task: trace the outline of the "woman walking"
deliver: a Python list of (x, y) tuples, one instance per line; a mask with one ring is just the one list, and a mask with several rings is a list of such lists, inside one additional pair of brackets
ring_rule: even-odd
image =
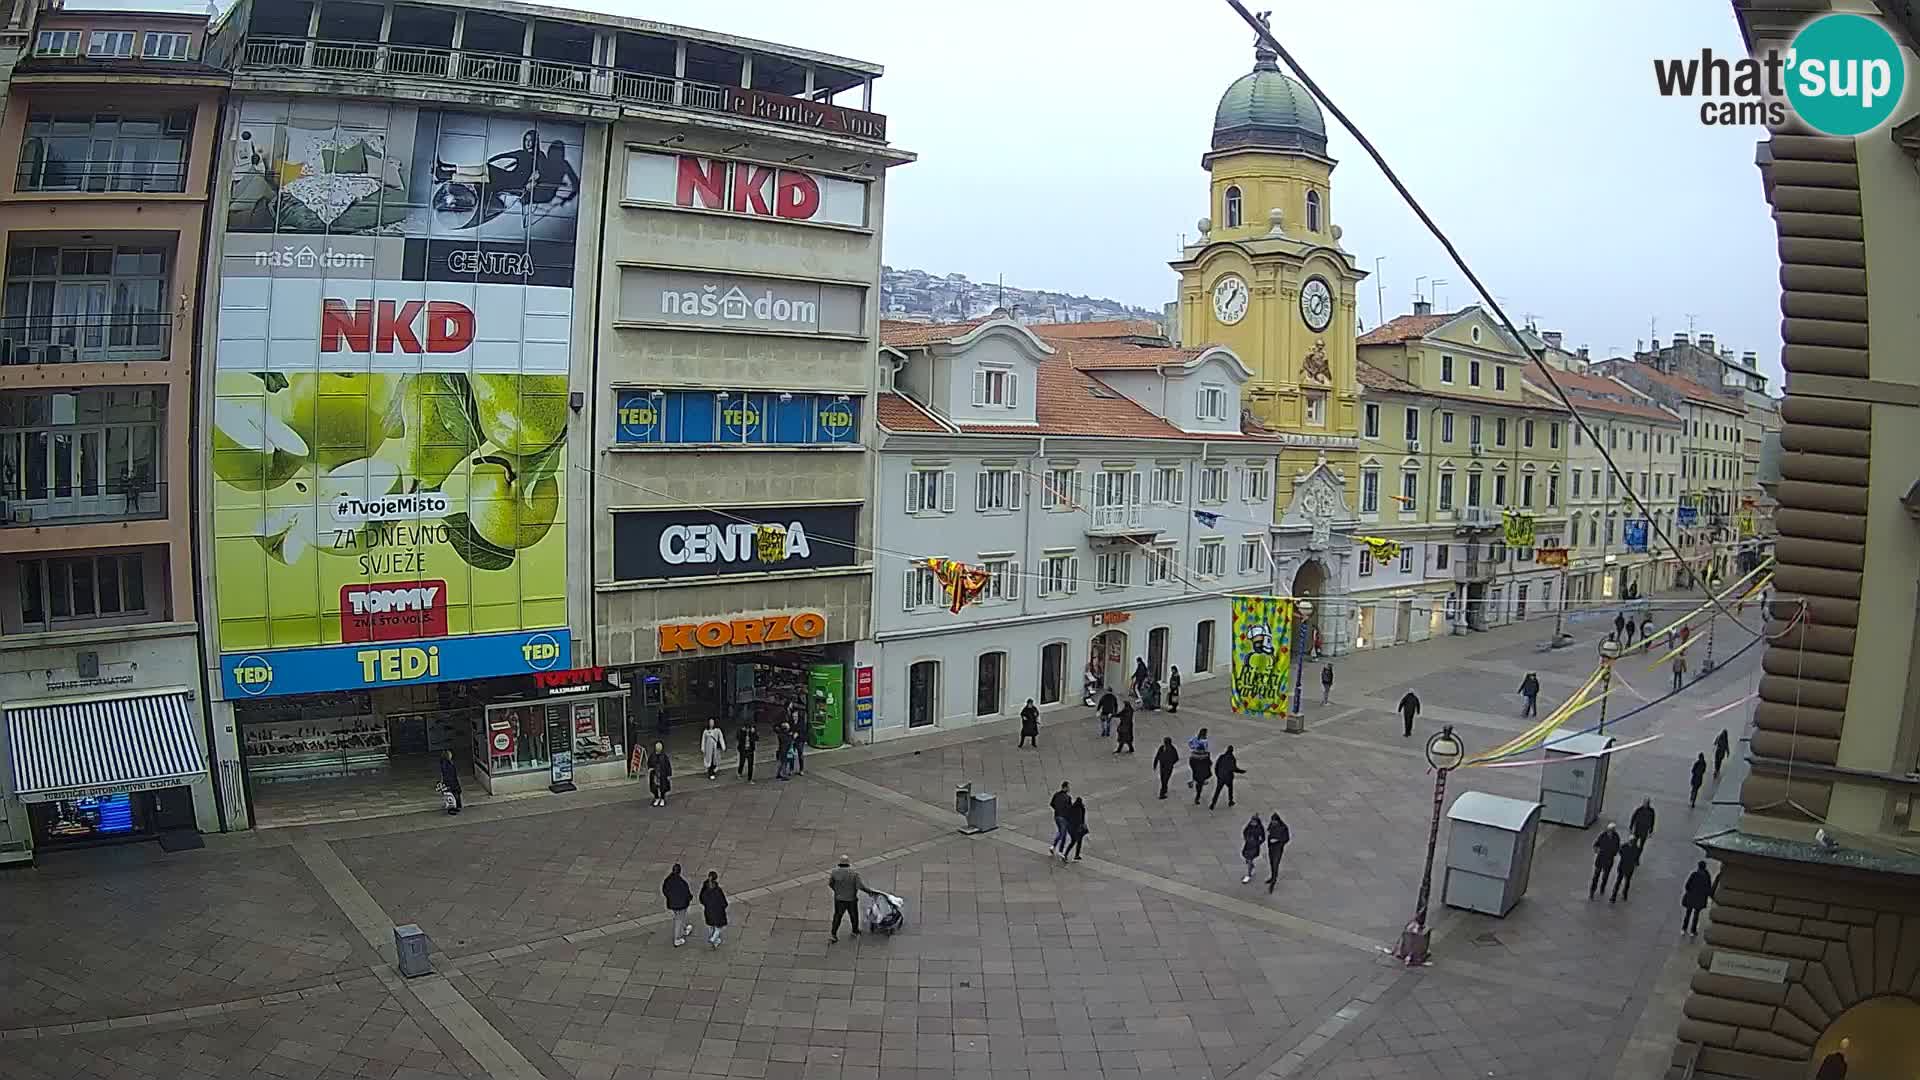
[(1241, 884), (1251, 883), (1256, 864), (1267, 841), (1267, 831), (1256, 813), (1243, 828), (1243, 838), (1242, 857), (1246, 867)]
[(718, 881), (717, 871), (710, 871), (700, 891), (699, 898), (703, 911), (705, 923), (709, 929), (707, 938), (710, 948), (717, 949), (720, 945), (724, 929), (728, 925), (727, 916), (728, 899)]
[(657, 807), (665, 807), (671, 787), (672, 767), (670, 758), (665, 751), (663, 743), (655, 741), (653, 751), (649, 756), (647, 763), (650, 790), (653, 795), (653, 805)]
[(1191, 772), (1190, 786), (1195, 790), (1195, 804), (1198, 805), (1205, 787), (1212, 776), (1212, 763), (1208, 738), (1208, 729), (1202, 727), (1196, 736), (1188, 741), (1189, 756), (1188, 761)]
[(1119, 715), (1115, 755), (1123, 752), (1134, 753), (1134, 734), (1135, 730), (1134, 713), (1131, 703), (1127, 703), (1122, 709)]
[(1270, 869), (1270, 875), (1266, 882), (1270, 895), (1274, 890), (1286, 846), (1290, 841), (1290, 829), (1276, 811), (1271, 816), (1267, 826), (1267, 852)]
[(1153, 766), (1157, 770), (1160, 782), (1158, 798), (1164, 801), (1168, 796), (1168, 785), (1179, 760), (1179, 755), (1170, 737), (1165, 737), (1153, 760)]
[(1168, 713), (1177, 713), (1180, 699), (1181, 685), (1181, 677), (1177, 665), (1173, 665), (1171, 669), (1168, 682), (1167, 695)]
[(709, 718), (701, 737), (701, 748), (706, 777), (710, 781), (716, 779), (721, 755), (727, 747), (723, 731), (719, 728), (717, 719)]
[(1685, 882), (1683, 889), (1683, 933), (1697, 936), (1700, 914), (1707, 906), (1714, 892), (1714, 883), (1704, 860), (1700, 860)]
[(1067, 861), (1069, 852), (1075, 862), (1081, 859), (1081, 846), (1089, 831), (1086, 821), (1087, 813), (1083, 798), (1075, 797), (1070, 805), (1067, 817), (1070, 842), (1066, 850), (1062, 854), (1063, 861)]

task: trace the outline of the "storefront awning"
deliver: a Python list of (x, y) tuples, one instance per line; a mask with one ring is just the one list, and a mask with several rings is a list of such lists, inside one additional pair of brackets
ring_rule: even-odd
[(206, 766), (196, 738), (194, 710), (188, 690), (150, 694), (27, 704), (7, 707), (5, 716), (15, 795), (22, 802), (43, 802), (94, 795), (162, 788), (188, 783), (206, 773)]

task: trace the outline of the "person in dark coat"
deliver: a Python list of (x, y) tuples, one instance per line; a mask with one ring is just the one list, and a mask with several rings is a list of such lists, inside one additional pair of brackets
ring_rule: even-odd
[(1321, 683), (1323, 690), (1322, 705), (1329, 704), (1331, 691), (1334, 683), (1334, 672), (1332, 663), (1324, 664), (1321, 674)]
[(1081, 859), (1081, 845), (1090, 831), (1087, 825), (1087, 812), (1083, 799), (1075, 796), (1069, 808), (1067, 829), (1068, 827), (1069, 843), (1067, 850), (1062, 853), (1063, 861), (1067, 861), (1066, 856), (1070, 854), (1074, 861)]
[(1614, 637), (1617, 642), (1625, 643), (1626, 637), (1625, 638), (1627, 621), (1624, 613), (1617, 613), (1614, 622)]
[(1686, 880), (1683, 889), (1683, 932), (1697, 936), (1699, 917), (1713, 895), (1715, 883), (1708, 871), (1706, 862), (1702, 859)]
[(1715, 738), (1713, 746), (1713, 774), (1715, 778), (1719, 777), (1724, 762), (1730, 752), (1730, 744), (1729, 733), (1725, 728)]
[(1195, 805), (1199, 804), (1205, 786), (1212, 776), (1212, 761), (1206, 728), (1201, 728), (1196, 736), (1190, 739), (1188, 745), (1189, 754), (1188, 761), (1191, 773), (1189, 785), (1195, 790)]
[(790, 780), (792, 773), (793, 749), (794, 737), (792, 732), (783, 721), (775, 725), (777, 759), (776, 764), (776, 780), (783, 781)]
[(1398, 709), (1403, 717), (1403, 737), (1410, 737), (1413, 732), (1415, 719), (1421, 708), (1420, 700), (1415, 693), (1409, 690), (1399, 702)]
[(1170, 736), (1166, 737), (1155, 755), (1152, 763), (1159, 775), (1159, 789), (1158, 798), (1163, 800), (1167, 798), (1170, 779), (1179, 761), (1179, 755)]
[(444, 750), (438, 763), (440, 782), (453, 797), (453, 805), (447, 808), (446, 813), (450, 815), (458, 814), (463, 807), (462, 789), (457, 767), (451, 750)]
[(653, 806), (664, 807), (671, 789), (672, 764), (662, 742), (656, 742), (647, 762), (649, 787), (654, 797)]
[(1068, 818), (1073, 800), (1070, 790), (1070, 782), (1063, 781), (1059, 789), (1050, 797), (1050, 809), (1056, 825), (1056, 832), (1050, 845), (1050, 852), (1060, 854), (1064, 861), (1066, 849), (1070, 840), (1068, 833)]
[(710, 870), (699, 894), (699, 899), (703, 909), (704, 921), (709, 930), (707, 940), (710, 948), (716, 949), (720, 946), (724, 929), (728, 924), (727, 915), (728, 899), (718, 881), (718, 873)]
[(1131, 681), (1132, 696), (1137, 700), (1143, 697), (1146, 683), (1151, 676), (1143, 657), (1136, 657), (1136, 664), (1132, 674)]
[(1218, 800), (1223, 793), (1228, 797), (1230, 809), (1234, 804), (1234, 784), (1236, 776), (1246, 771), (1238, 767), (1233, 745), (1229, 745), (1215, 763), (1214, 769), (1215, 791), (1209, 806), (1209, 810), (1217, 808)]
[(754, 782), (754, 757), (757, 747), (758, 729), (752, 718), (748, 715), (740, 724), (736, 733), (736, 746), (738, 757), (736, 772), (737, 776), (744, 776), (749, 783)]
[(1255, 866), (1267, 839), (1266, 829), (1256, 813), (1243, 828), (1242, 834), (1243, 838), (1242, 857), (1246, 867), (1241, 884), (1251, 883)]
[(1697, 805), (1697, 797), (1704, 782), (1707, 770), (1707, 764), (1704, 754), (1699, 754), (1692, 766), (1690, 777), (1690, 786), (1689, 805), (1691, 809)]
[(1523, 697), (1525, 702), (1522, 714), (1523, 718), (1537, 716), (1537, 700), (1540, 690), (1540, 684), (1535, 673), (1529, 672), (1525, 677), (1519, 687), (1519, 692)]
[(1119, 710), (1119, 702), (1113, 691), (1109, 689), (1102, 696), (1099, 702), (1098, 711), (1100, 722), (1100, 737), (1109, 737), (1112, 733), (1112, 724), (1115, 716)]
[(1680, 692), (1684, 686), (1687, 667), (1685, 654), (1676, 654), (1672, 659), (1670, 666), (1673, 680), (1672, 689), (1674, 693)]
[(1590, 882), (1589, 899), (1593, 899), (1599, 891), (1606, 888), (1621, 846), (1621, 840), (1615, 824), (1610, 823), (1592, 846), (1595, 853), (1593, 877)]
[(1644, 850), (1638, 839), (1630, 839), (1620, 847), (1618, 855), (1617, 871), (1609, 900), (1610, 904), (1623, 897), (1630, 898), (1631, 881)]
[(1290, 841), (1290, 829), (1277, 812), (1271, 815), (1267, 825), (1267, 852), (1270, 869), (1270, 875), (1266, 883), (1270, 895), (1274, 890), (1286, 846)]
[(1134, 713), (1130, 703), (1122, 707), (1118, 720), (1116, 748), (1114, 753), (1118, 754), (1123, 751), (1130, 754), (1134, 752), (1134, 738), (1135, 730)]
[(676, 862), (662, 884), (662, 893), (672, 918), (673, 942), (675, 948), (684, 945), (690, 932), (690, 920), (688, 910), (693, 898), (692, 890), (682, 874), (682, 866)]
[(1649, 798), (1643, 798), (1642, 803), (1634, 811), (1630, 817), (1629, 825), (1630, 833), (1644, 850), (1655, 827), (1656, 814)]
[(1177, 713), (1180, 699), (1181, 685), (1181, 677), (1176, 665), (1171, 667), (1167, 689), (1167, 703), (1169, 713)]
[(1019, 746), (1024, 746), (1031, 742), (1032, 746), (1037, 749), (1037, 739), (1039, 727), (1039, 712), (1032, 698), (1028, 698), (1020, 714), (1021, 725)]

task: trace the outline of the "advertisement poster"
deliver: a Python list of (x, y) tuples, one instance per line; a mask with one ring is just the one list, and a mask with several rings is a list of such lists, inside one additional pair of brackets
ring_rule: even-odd
[(664, 579), (850, 567), (859, 561), (856, 543), (859, 505), (838, 506), (742, 507), (725, 512), (694, 508), (654, 511), (617, 511), (612, 518), (613, 573), (616, 580)]
[(1623, 521), (1623, 538), (1625, 546), (1629, 552), (1646, 552), (1648, 548), (1648, 523), (1646, 519), (1630, 519)]
[(1264, 596), (1236, 596), (1232, 598), (1232, 625), (1233, 635), (1231, 708), (1239, 714), (1285, 716), (1288, 711), (1291, 689), (1293, 636), (1295, 623), (1294, 604), (1291, 598)]
[[(231, 655), (300, 648), (367, 643), (431, 645), (443, 670), (467, 672), (460, 639), (567, 626), (565, 506), (573, 280), (584, 132), (578, 124), (361, 102), (241, 98), (228, 122), (234, 151), (223, 245), (211, 444), (214, 558), (220, 650)], [(552, 664), (528, 662), (489, 675), (539, 670)]]

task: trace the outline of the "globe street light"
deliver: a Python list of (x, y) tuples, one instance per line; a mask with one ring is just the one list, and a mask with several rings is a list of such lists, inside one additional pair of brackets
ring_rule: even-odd
[(1393, 955), (1411, 966), (1423, 965), (1429, 961), (1429, 933), (1427, 925), (1433, 863), (1436, 853), (1439, 824), (1444, 805), (1447, 774), (1462, 764), (1466, 755), (1465, 748), (1449, 724), (1427, 742), (1425, 754), (1436, 775), (1435, 787), (1423, 875), (1414, 917), (1403, 932)]
[(1292, 702), (1288, 724), (1289, 730), (1304, 731), (1303, 706), (1304, 673), (1310, 645), (1308, 639), (1309, 625), (1315, 606), (1311, 600), (1302, 599), (1295, 603), (1297, 618), (1291, 640), (1291, 646), (1295, 661)]

